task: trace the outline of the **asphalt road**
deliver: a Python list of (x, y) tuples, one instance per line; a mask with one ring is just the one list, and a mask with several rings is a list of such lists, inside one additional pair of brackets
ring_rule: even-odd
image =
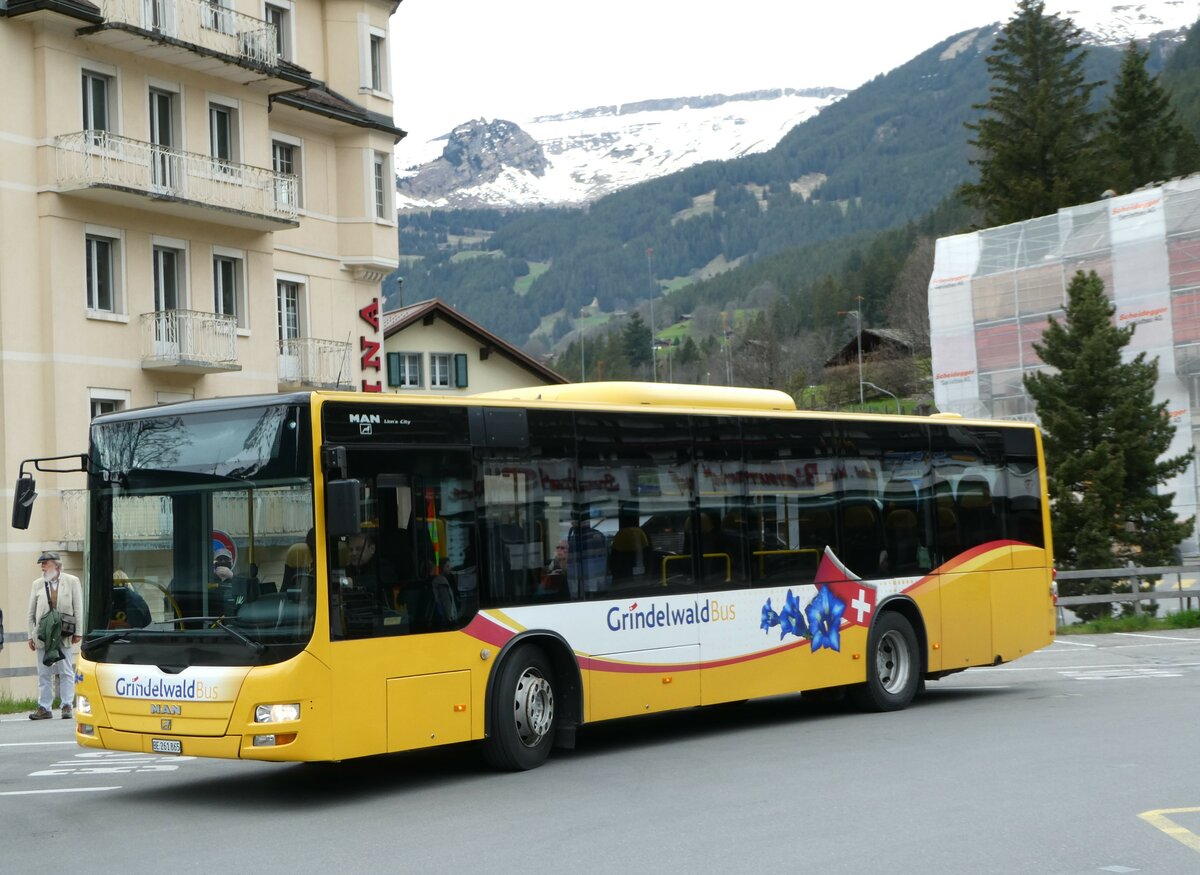
[(101, 872), (245, 871), (295, 873), (372, 870), (392, 872), (648, 872), (1194, 873), (1200, 870), (1200, 629), (1150, 634), (1071, 637), (1010, 666), (971, 670), (936, 683), (904, 713), (869, 715), (792, 696), (585, 727), (574, 752), (556, 752), (544, 768), (521, 774), (492, 774), (468, 746), (336, 764), (272, 765), (86, 751), (75, 746), (67, 721), (30, 722), (21, 714), (0, 719), (0, 856), (7, 871), (33, 871), (46, 866)]

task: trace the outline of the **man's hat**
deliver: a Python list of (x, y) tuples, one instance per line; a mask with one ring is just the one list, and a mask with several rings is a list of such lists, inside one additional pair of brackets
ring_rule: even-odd
[(48, 560), (50, 560), (61, 563), (61, 558), (59, 552), (47, 550), (42, 552), (37, 561), (38, 564)]

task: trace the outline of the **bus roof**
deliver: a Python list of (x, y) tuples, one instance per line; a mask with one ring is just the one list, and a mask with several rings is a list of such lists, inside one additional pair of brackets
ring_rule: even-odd
[(797, 410), (793, 397), (780, 390), (703, 385), (613, 381), (537, 386), (480, 393), (470, 397), (481, 399), (520, 401), (567, 402), (632, 406), (658, 406), (791, 411)]

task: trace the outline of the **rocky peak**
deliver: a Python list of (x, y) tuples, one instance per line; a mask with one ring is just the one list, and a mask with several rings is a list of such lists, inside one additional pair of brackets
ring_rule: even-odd
[(548, 164), (542, 146), (516, 124), (500, 118), (490, 122), (480, 118), (459, 125), (446, 136), (446, 143), (440, 157), (420, 167), (416, 175), (400, 180), (398, 187), (401, 193), (417, 199), (440, 195), (447, 191), (494, 182), (507, 167), (539, 178), (545, 174)]

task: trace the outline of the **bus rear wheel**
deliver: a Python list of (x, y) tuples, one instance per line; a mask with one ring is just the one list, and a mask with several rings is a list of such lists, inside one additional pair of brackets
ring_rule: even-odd
[(921, 680), (917, 638), (910, 622), (901, 614), (894, 611), (882, 614), (872, 627), (868, 643), (866, 683), (852, 688), (850, 692), (854, 704), (864, 710), (881, 712), (899, 710), (907, 707), (915, 696)]
[(547, 758), (552, 746), (556, 719), (553, 671), (543, 651), (538, 647), (527, 645), (517, 649), (505, 659), (499, 670), (490, 704), (490, 731), (483, 744), (484, 758), (495, 768), (512, 771), (527, 770), (541, 765)]

